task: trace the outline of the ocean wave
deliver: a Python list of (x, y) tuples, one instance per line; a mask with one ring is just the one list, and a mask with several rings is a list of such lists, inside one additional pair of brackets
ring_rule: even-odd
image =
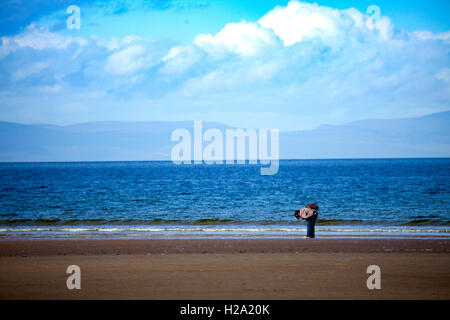
[[(39, 233), (46, 232), (75, 233), (127, 233), (131, 232), (150, 233), (207, 233), (211, 234), (222, 233), (241, 233), (260, 234), (283, 233), (297, 233), (306, 231), (305, 226), (297, 227), (285, 227), (279, 228), (275, 227), (271, 228), (265, 227), (224, 227), (220, 228), (208, 227), (194, 227), (190, 226), (170, 227), (147, 227), (143, 226), (125, 227), (108, 227), (103, 227), (27, 227), (18, 227), (0, 228), (0, 233), (26, 233), (35, 232)], [(450, 234), (450, 228), (435, 228), (431, 229), (402, 227), (404, 228), (392, 228), (387, 227), (383, 228), (331, 228), (329, 227), (323, 228), (318, 227), (317, 232), (334, 233), (423, 233), (441, 233)]]
[[(171, 219), (163, 219), (159, 218), (151, 219), (82, 219), (68, 219), (50, 218), (28, 219), (8, 218), (10, 219), (0, 219), (0, 226), (102, 226), (107, 225), (116, 226), (139, 225), (170, 225), (181, 226), (185, 225), (192, 226), (202, 225), (200, 226), (221, 225), (250, 225), (273, 226), (280, 225), (297, 226), (303, 221), (291, 220), (238, 220), (230, 219), (208, 218), (193, 220)], [(450, 226), (450, 221), (429, 219), (415, 219), (407, 221), (383, 221), (348, 219), (325, 218), (317, 220), (317, 226), (326, 226), (349, 225), (356, 226), (361, 225), (368, 226), (372, 225), (405, 226)]]
[(412, 226), (431, 225), (450, 225), (450, 221), (443, 221), (427, 219), (414, 219), (416, 220), (411, 220), (402, 224), (403, 225), (408, 226)]

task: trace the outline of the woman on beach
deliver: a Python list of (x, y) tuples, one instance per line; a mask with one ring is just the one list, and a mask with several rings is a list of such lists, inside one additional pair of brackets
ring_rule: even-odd
[(295, 216), (297, 219), (301, 218), (307, 221), (307, 233), (305, 237), (306, 238), (315, 238), (315, 225), (318, 215), (318, 213), (319, 207), (314, 203), (306, 205), (304, 208), (295, 211)]

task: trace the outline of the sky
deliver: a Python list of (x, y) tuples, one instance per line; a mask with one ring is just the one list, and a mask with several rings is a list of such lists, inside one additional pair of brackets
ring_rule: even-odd
[[(31, 123), (69, 124), (91, 121), (164, 121), (197, 120), (223, 122), (236, 127), (277, 128), (283, 131), (311, 129), (321, 124), (340, 124), (368, 118), (397, 118), (421, 116), (450, 109), (450, 2), (445, 0), (415, 1), (342, 1), (210, 0), (166, 0), (144, 1), (120, 0), (28, 0), (6, 0), (0, 9), (0, 121)], [(80, 29), (69, 28), (66, 21), (74, 14), (66, 9), (73, 4), (80, 8)]]

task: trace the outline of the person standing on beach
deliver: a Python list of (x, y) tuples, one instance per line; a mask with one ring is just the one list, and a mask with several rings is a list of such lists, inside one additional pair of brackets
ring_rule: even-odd
[(319, 208), (317, 204), (313, 203), (307, 205), (303, 208), (299, 210), (296, 210), (294, 215), (298, 219), (302, 218), (303, 219), (307, 221), (307, 233), (305, 237), (306, 238), (315, 238), (315, 224), (318, 216), (318, 212)]

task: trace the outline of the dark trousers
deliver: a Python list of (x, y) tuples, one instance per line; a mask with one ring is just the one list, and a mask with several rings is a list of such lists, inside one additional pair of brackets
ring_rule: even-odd
[(319, 214), (315, 214), (315, 215), (311, 217), (311, 218), (307, 220), (307, 237), (314, 238), (315, 236), (315, 225), (318, 215)]

